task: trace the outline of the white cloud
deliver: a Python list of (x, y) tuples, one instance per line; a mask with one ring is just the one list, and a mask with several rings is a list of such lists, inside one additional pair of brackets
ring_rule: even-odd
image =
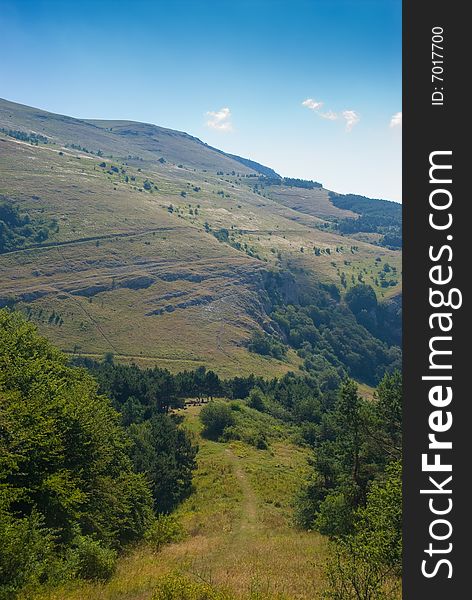
[(356, 111), (350, 110), (343, 110), (340, 114), (330, 109), (325, 112), (321, 112), (320, 110), (324, 103), (320, 101), (316, 101), (312, 98), (308, 98), (302, 102), (302, 105), (315, 112), (321, 118), (332, 121), (338, 120), (341, 116), (346, 120), (346, 131), (350, 132), (355, 125), (359, 123), (360, 117)]
[(402, 112), (396, 112), (392, 117), (390, 121), (390, 126), (391, 128), (402, 127)]
[(360, 116), (355, 111), (351, 110), (344, 110), (342, 113), (343, 118), (346, 120), (346, 131), (350, 132), (355, 125), (359, 123), (360, 119)]
[(339, 117), (339, 115), (331, 110), (326, 111), (328, 112), (323, 113), (319, 113), (319, 116), (325, 119), (333, 121), (338, 119)]
[(228, 132), (233, 131), (233, 126), (231, 120), (231, 112), (228, 107), (224, 107), (217, 111), (207, 111), (206, 115), (210, 118), (205, 122), (208, 127), (219, 131)]
[(302, 102), (302, 105), (310, 109), (311, 110), (317, 111), (318, 110), (323, 106), (323, 102), (318, 102), (311, 98), (308, 98)]

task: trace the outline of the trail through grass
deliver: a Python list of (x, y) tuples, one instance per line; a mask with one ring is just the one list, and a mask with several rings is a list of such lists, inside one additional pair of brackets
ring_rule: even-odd
[(225, 452), (228, 454), (232, 463), (235, 475), (241, 487), (243, 497), (242, 504), (242, 517), (240, 523), (242, 531), (249, 529), (253, 529), (256, 527), (257, 505), (257, 500), (253, 488), (249, 482), (246, 474), (239, 463), (239, 460), (230, 448), (226, 448)]
[[(187, 534), (183, 541), (166, 546), (157, 554), (144, 544), (120, 560), (116, 574), (105, 584), (76, 584), (38, 596), (45, 600), (150, 600), (157, 581), (167, 573), (178, 572), (231, 590), (237, 598), (245, 599), (257, 597), (284, 598), (291, 600), (314, 600), (320, 585), (326, 541), (316, 533), (299, 531), (293, 526), (293, 498), (307, 471), (307, 452), (290, 441), (290, 433), (278, 422), (265, 415), (260, 417), (260, 424), (268, 428), (269, 449), (259, 450), (241, 441), (222, 443), (202, 438), (198, 415), (201, 407), (189, 407), (184, 412), (186, 426), (198, 436), (200, 447), (194, 492), (176, 512)], [(243, 418), (258, 418), (255, 410)]]

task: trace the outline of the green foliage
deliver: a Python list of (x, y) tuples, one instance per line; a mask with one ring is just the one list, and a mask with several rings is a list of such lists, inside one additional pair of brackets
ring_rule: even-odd
[(394, 249), (402, 247), (402, 207), (400, 203), (377, 199), (372, 199), (357, 195), (351, 194), (342, 195), (330, 191), (329, 195), (332, 202), (338, 208), (350, 210), (361, 215), (356, 219), (349, 218), (341, 220), (338, 224), (338, 228), (342, 233), (371, 232), (383, 234), (380, 244)]
[(28, 214), (21, 214), (18, 208), (10, 199), (0, 195), (0, 254), (2, 253), (45, 241), (49, 237), (50, 231), (59, 229), (55, 220), (47, 221), (40, 219), (32, 219)]
[(46, 144), (48, 143), (48, 138), (40, 134), (32, 132), (28, 133), (23, 131), (17, 130), (7, 129), (2, 127), (0, 130), (3, 133), (18, 140), (22, 141), (29, 142), (33, 145), (39, 145), (39, 143)]
[(400, 582), (402, 563), (402, 497), (401, 462), (394, 462), (387, 467), (384, 479), (374, 482), (367, 498), (366, 506), (358, 510), (355, 516), (355, 524), (353, 533), (333, 541), (327, 572), (329, 587), (325, 596), (334, 600), (387, 600), (400, 598)]
[(399, 460), (388, 464), (385, 470), (385, 475), (379, 480), (374, 482), (368, 494), (366, 506), (359, 509), (356, 515), (356, 523), (354, 536), (357, 544), (366, 557), (374, 558), (380, 563), (391, 568), (396, 575), (400, 576), (402, 569), (402, 466)]
[[(287, 421), (292, 421), (299, 424), (309, 422), (318, 423), (321, 417), (322, 407), (320, 390), (317, 379), (311, 376), (298, 376), (293, 373), (289, 373), (277, 380), (274, 380), (263, 386), (265, 397), (264, 406), (265, 410), (277, 418)], [(326, 400), (329, 402), (330, 393), (326, 393)]]
[(192, 487), (192, 473), (196, 466), (195, 458), (198, 448), (187, 431), (179, 427), (175, 419), (167, 415), (157, 414), (147, 421), (130, 425), (128, 433), (132, 443), (130, 454), (135, 470), (146, 474), (146, 478), (152, 493), (155, 510), (160, 513), (168, 513), (190, 494)]
[[(382, 303), (378, 303), (374, 290), (370, 285), (362, 284), (358, 284), (349, 289), (345, 296), (346, 302), (353, 313), (358, 323), (366, 328), (371, 334), (384, 341), (390, 344), (399, 344), (401, 341), (401, 305), (395, 300), (389, 300)], [(386, 285), (391, 285), (388, 281)]]
[[(366, 320), (358, 319), (348, 305), (339, 300), (339, 290), (316, 284), (298, 290), (295, 282), (285, 274), (271, 273), (266, 281), (266, 289), (273, 306), (271, 316), (280, 329), (285, 339), (304, 360), (303, 368), (320, 379), (325, 378), (325, 383), (333, 389), (337, 387), (342, 379), (347, 375), (370, 384), (376, 385), (386, 371), (391, 371), (401, 366), (401, 352), (399, 347), (391, 344), (397, 339), (391, 339), (387, 332), (397, 320), (395, 327), (399, 328), (400, 312), (392, 313), (388, 319), (385, 313), (366, 332)], [(356, 308), (363, 303), (364, 297), (357, 302), (356, 291), (350, 302)], [(286, 295), (286, 290), (289, 286), (291, 296), (290, 301)]]
[(158, 583), (151, 600), (233, 600), (233, 597), (225, 592), (217, 589), (207, 583), (194, 580), (178, 574), (171, 574), (161, 579)]
[(377, 395), (376, 414), (378, 421), (375, 428), (377, 438), (380, 445), (389, 460), (398, 460), (401, 458), (402, 440), (402, 408), (403, 404), (402, 393), (402, 375), (397, 371), (390, 375), (387, 373), (377, 387)]
[(334, 406), (323, 412), (318, 423), (310, 433), (311, 442), (315, 449), (314, 472), (304, 488), (298, 501), (298, 522), (304, 527), (317, 529), (321, 532), (333, 536), (345, 535), (352, 531), (355, 510), (365, 505), (369, 488), (372, 482), (381, 476), (388, 462), (401, 458), (401, 376), (397, 373), (384, 377), (377, 390), (377, 401), (371, 402), (360, 397), (354, 382), (348, 380), (343, 383)]
[(222, 228), (218, 230), (213, 232), (213, 234), (218, 241), (226, 243), (228, 243), (229, 239), (229, 233), (228, 229), (224, 228)]
[(259, 331), (255, 331), (252, 336), (248, 344), (248, 350), (265, 356), (271, 356), (280, 360), (286, 355), (287, 349), (282, 343), (273, 337)]
[(356, 383), (346, 380), (343, 384), (333, 411), (327, 413), (324, 419), (326, 429), (331, 428), (329, 439), (321, 443), (316, 453), (315, 468), (321, 476), (322, 485), (317, 489), (309, 491), (315, 492), (313, 500), (315, 518), (312, 525), (322, 533), (330, 535), (340, 535), (348, 532), (352, 525), (352, 511), (364, 502), (368, 483), (372, 473), (370, 450), (366, 432), (366, 423), (371, 419), (367, 403), (358, 395)]
[(315, 529), (333, 538), (332, 551), (328, 566), (328, 590), (325, 597), (337, 600), (370, 600), (398, 598), (398, 578), (401, 573), (402, 543), (401, 528), (402, 507), (401, 490), (401, 411), (402, 385), (400, 373), (384, 376), (379, 385), (373, 402), (361, 399), (354, 382), (347, 380), (343, 383), (336, 402), (332, 408), (323, 414), (321, 421), (312, 433), (311, 441), (315, 449), (314, 471), (297, 501), (297, 521), (302, 527)]
[(204, 427), (203, 431), (203, 435), (211, 439), (217, 439), (222, 436), (226, 428), (234, 426), (236, 421), (233, 413), (229, 405), (222, 402), (213, 401), (203, 407), (200, 413), (200, 419)]
[[(91, 566), (95, 560), (97, 577), (108, 571), (112, 555), (109, 548), (119, 548), (142, 537), (152, 519), (152, 498), (145, 476), (134, 472), (128, 453), (128, 439), (119, 422), (119, 416), (106, 398), (97, 394), (97, 385), (86, 371), (68, 366), (66, 357), (36, 333), (35, 328), (18, 315), (2, 310), (0, 314), (0, 481), (3, 496), (1, 522), (6, 534), (0, 569), (8, 574), (2, 585), (16, 588), (25, 584), (32, 578), (43, 579), (41, 572), (47, 573), (46, 563), (55, 556), (58, 560), (84, 536), (89, 536), (79, 542), (85, 557), (88, 551)], [(21, 562), (29, 556), (35, 565), (32, 576), (26, 574)], [(13, 555), (18, 557), (16, 566), (12, 559)]]
[(371, 286), (363, 284), (358, 284), (358, 285), (351, 287), (344, 297), (349, 307), (356, 316), (360, 314), (363, 311), (371, 311), (377, 309), (377, 298), (375, 292)]
[(248, 406), (254, 409), (259, 411), (263, 411), (265, 407), (265, 400), (264, 395), (262, 391), (259, 387), (254, 387), (249, 394), (247, 402), (248, 402)]
[(114, 364), (112, 358), (100, 362), (88, 359), (74, 359), (73, 364), (86, 367), (99, 383), (99, 391), (111, 399), (115, 408), (122, 413), (125, 424), (146, 420), (157, 414), (167, 413), (171, 408), (177, 408), (183, 406), (183, 399), (190, 396), (203, 397), (212, 397), (222, 392), (222, 386), (219, 378), (214, 371), (200, 367), (192, 371), (184, 371), (175, 375), (171, 374), (168, 370), (156, 368), (150, 369), (142, 369), (135, 365), (126, 365)]
[(73, 548), (69, 560), (75, 564), (76, 568), (75, 574), (79, 577), (89, 580), (107, 580), (112, 576), (116, 568), (117, 552), (112, 549), (104, 547), (101, 543), (89, 536), (78, 535), (73, 541)]
[(290, 178), (286, 177), (282, 178), (278, 176), (260, 176), (258, 179), (259, 182), (264, 185), (282, 185), (304, 189), (314, 189), (321, 188), (322, 184), (318, 182), (310, 180), (306, 180), (295, 178)]
[(178, 520), (172, 515), (159, 515), (154, 521), (148, 530), (145, 535), (145, 540), (154, 550), (159, 551), (164, 545), (179, 541), (184, 538), (184, 531), (182, 526)]
[(44, 526), (44, 519), (36, 510), (24, 517), (18, 518), (8, 510), (9, 506), (2, 491), (0, 514), (0, 600), (7, 600), (15, 598), (17, 591), (27, 586), (34, 587), (40, 582), (48, 580), (56, 558), (53, 533)]

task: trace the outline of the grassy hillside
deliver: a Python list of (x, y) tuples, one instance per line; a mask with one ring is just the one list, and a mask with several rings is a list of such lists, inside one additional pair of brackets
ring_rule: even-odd
[(239, 157), (230, 156), (205, 144), (198, 139), (185, 133), (164, 128), (155, 125), (126, 121), (83, 120), (56, 114), (0, 99), (0, 124), (3, 129), (33, 132), (47, 138), (49, 143), (54, 143), (82, 149), (88, 153), (125, 158), (137, 164), (154, 163), (161, 158), (172, 163), (183, 163), (189, 166), (202, 169), (231, 171), (236, 169), (240, 173), (253, 174), (258, 172), (259, 164), (253, 163), (251, 168), (245, 166)]
[(301, 361), (291, 349), (282, 361), (248, 352), (247, 344), (254, 330), (273, 328), (262, 289), (266, 271), (282, 269), (290, 271), (296, 279), (336, 284), (342, 293), (362, 281), (372, 286), (381, 300), (401, 291), (401, 252), (332, 230), (332, 219), (358, 217), (355, 213), (334, 206), (325, 188), (308, 189), (286, 186), (259, 186), (260, 165), (224, 154), (183, 133), (129, 121), (86, 121), (53, 114), (2, 100), (0, 104), (0, 195), (35, 222), (57, 223), (40, 242), (32, 236), (0, 255), (0, 304), (14, 305), (40, 326), (41, 332), (69, 353), (99, 356), (112, 351), (119, 360), (166, 367), (174, 371), (206, 365), (225, 376), (254, 373), (270, 377), (298, 368)]
[(293, 525), (293, 498), (308, 470), (308, 452), (293, 444), (290, 431), (275, 419), (252, 410), (239, 403), (243, 421), (249, 419), (253, 427), (259, 426), (269, 433), (269, 449), (259, 450), (243, 442), (214, 442), (201, 437), (201, 427), (198, 416), (201, 407), (191, 407), (184, 411), (186, 425), (198, 438), (200, 446), (197, 469), (194, 480), (195, 492), (177, 511), (177, 517), (184, 526), (185, 536), (182, 541), (166, 546), (157, 554), (148, 546), (141, 546), (120, 561), (116, 575), (107, 584), (84, 584), (61, 589), (39, 596), (45, 600), (82, 600), (103, 599), (144, 600), (150, 598), (157, 583), (167, 573), (180, 572), (198, 581), (203, 580), (230, 590), (238, 598), (279, 598), (313, 600), (321, 585), (321, 573), (326, 543), (320, 534), (298, 531)]

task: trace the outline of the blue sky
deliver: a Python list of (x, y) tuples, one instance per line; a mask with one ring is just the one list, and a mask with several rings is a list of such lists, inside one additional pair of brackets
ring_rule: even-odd
[(0, 0), (0, 19), (2, 67), (0, 97), (64, 114), (86, 118), (121, 118), (148, 122), (188, 132), (217, 147), (269, 165), (283, 175), (317, 180), (337, 191), (401, 200), (401, 0), (179, 0), (77, 0)]

